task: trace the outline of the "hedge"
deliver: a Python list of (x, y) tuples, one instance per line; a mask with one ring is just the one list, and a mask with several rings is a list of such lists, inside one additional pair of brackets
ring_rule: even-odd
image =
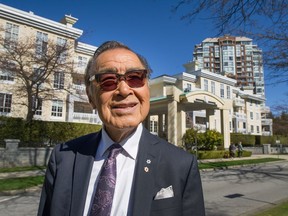
[[(211, 159), (224, 158), (228, 158), (229, 156), (229, 151), (225, 150), (220, 150), (222, 151), (198, 151), (197, 154), (197, 159)], [(244, 150), (242, 154), (242, 157), (251, 157), (252, 153), (252, 152)], [(191, 151), (191, 153), (196, 155), (196, 153), (195, 151)], [(236, 156), (238, 155), (238, 151), (236, 151)]]
[(251, 135), (245, 134), (231, 133), (230, 136), (231, 143), (235, 143), (235, 144), (239, 143), (240, 140), (244, 146), (250, 146), (266, 144), (273, 144), (271, 145), (277, 144), (276, 141), (276, 140), (280, 140), (280, 143), (288, 145), (288, 137), (286, 136), (279, 135), (267, 136)]
[(90, 133), (98, 131), (101, 129), (101, 125), (88, 124), (80, 123), (58, 122), (50, 122), (44, 121), (34, 120), (29, 124), (25, 121), (19, 118), (11, 118), (0, 116), (0, 145), (4, 147), (4, 139), (20, 139), (20, 147), (27, 146), (36, 147), (42, 146), (53, 145)]

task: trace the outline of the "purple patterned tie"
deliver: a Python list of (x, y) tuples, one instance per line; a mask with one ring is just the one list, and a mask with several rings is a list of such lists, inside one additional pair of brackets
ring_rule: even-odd
[(112, 145), (108, 148), (109, 152), (108, 158), (105, 160), (100, 173), (99, 178), (98, 184), (96, 190), (96, 191), (91, 208), (90, 216), (109, 216), (111, 211), (112, 204), (115, 186), (116, 180), (116, 158), (117, 156), (123, 149), (120, 144), (117, 144), (117, 143)]

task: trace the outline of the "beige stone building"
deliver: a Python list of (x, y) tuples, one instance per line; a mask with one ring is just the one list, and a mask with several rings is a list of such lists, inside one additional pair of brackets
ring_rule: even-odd
[[(83, 31), (72, 26), (77, 22), (77, 18), (67, 15), (66, 14), (60, 22), (53, 21), (34, 14), (33, 12), (26, 12), (0, 4), (0, 16), (1, 36), (6, 39), (17, 41), (23, 40), (28, 37), (35, 40), (35, 55), (43, 50), (46, 45), (49, 41), (55, 41), (57, 44), (68, 43), (72, 45), (73, 71), (66, 71), (62, 72), (56, 71), (49, 77), (50, 81), (50, 85), (53, 90), (53, 97), (49, 100), (38, 100), (34, 102), (40, 104), (33, 118), (48, 121), (59, 121), (78, 122), (102, 124), (96, 111), (91, 108), (86, 95), (84, 81), (84, 72), (89, 59), (93, 54), (97, 47), (83, 43), (79, 41)], [(0, 70), (0, 115), (25, 118), (27, 111), (27, 106), (23, 105), (27, 102), (27, 98), (19, 96), (15, 90), (16, 86), (22, 85), (20, 79), (11, 72)], [(0, 52), (4, 52), (3, 43), (0, 48)]]
[(208, 129), (213, 129), (222, 133), (224, 137), (224, 147), (228, 148), (230, 144), (230, 132), (257, 135), (272, 135), (272, 119), (267, 119), (266, 114), (270, 112), (270, 108), (265, 106), (265, 98), (261, 95), (257, 95), (253, 93), (253, 89), (248, 87), (242, 88), (236, 87), (237, 80), (202, 69), (198, 69), (194, 61), (184, 65), (186, 71), (172, 76), (164, 75), (155, 78), (150, 81), (151, 99), (151, 106), (149, 122), (147, 124), (152, 132), (178, 145), (182, 145), (182, 138), (187, 128), (196, 128), (203, 132)]

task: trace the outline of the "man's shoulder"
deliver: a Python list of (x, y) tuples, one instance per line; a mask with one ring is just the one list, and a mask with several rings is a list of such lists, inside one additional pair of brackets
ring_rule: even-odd
[(88, 134), (66, 141), (67, 142), (60, 143), (55, 146), (55, 149), (57, 149), (61, 151), (66, 150), (76, 150), (82, 148), (91, 144), (91, 143), (95, 143), (99, 135), (99, 132), (96, 132)]

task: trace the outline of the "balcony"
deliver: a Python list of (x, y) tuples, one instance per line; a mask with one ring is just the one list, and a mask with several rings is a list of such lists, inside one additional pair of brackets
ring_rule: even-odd
[(264, 113), (270, 113), (270, 107), (266, 106), (262, 106), (264, 107), (261, 107), (261, 112)]
[(261, 119), (261, 124), (264, 125), (272, 125), (273, 124), (273, 120), (271, 119)]
[(89, 123), (94, 124), (101, 124), (101, 120), (99, 118), (97, 114), (89, 113), (78, 113), (74, 112), (73, 115), (73, 122)]
[(271, 131), (262, 131), (262, 135), (265, 136), (272, 136), (273, 135)]
[(81, 95), (86, 95), (86, 89), (85, 85), (81, 85), (73, 84), (71, 86), (72, 90), (73, 88), (76, 92), (76, 94)]
[(246, 121), (247, 117), (246, 114), (242, 113), (234, 112), (234, 113), (233, 117), (237, 119), (237, 120)]
[(234, 98), (233, 102), (233, 106), (236, 107), (244, 107), (245, 105), (245, 100), (240, 98)]

